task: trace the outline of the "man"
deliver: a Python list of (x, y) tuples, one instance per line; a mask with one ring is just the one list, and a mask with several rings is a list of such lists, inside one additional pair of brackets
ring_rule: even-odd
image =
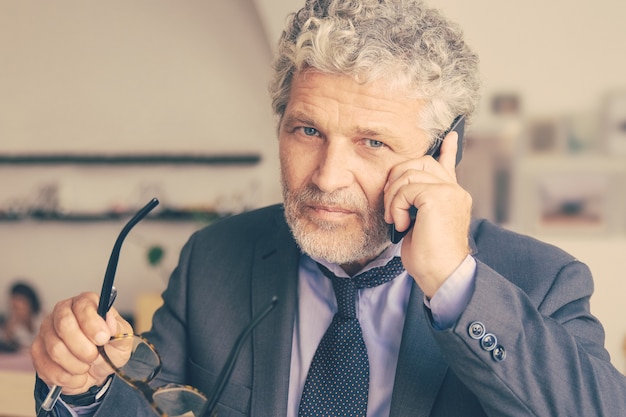
[[(471, 199), (455, 180), (456, 132), (445, 135), (438, 160), (429, 155), (457, 116), (471, 117), (478, 95), (477, 57), (467, 48), (458, 29), (416, 0), (312, 0), (291, 17), (279, 44), (272, 89), (273, 107), (279, 119), (279, 147), (285, 204), (231, 217), (196, 233), (186, 245), (164, 296), (164, 306), (155, 313), (152, 330), (145, 335), (164, 359), (154, 385), (189, 384), (210, 395), (239, 332), (274, 294), (281, 302), (257, 328), (241, 354), (217, 407), (219, 416), (274, 416), (353, 415), (382, 416), (558, 416), (616, 416), (626, 410), (626, 379), (610, 365), (602, 327), (589, 311), (592, 281), (588, 268), (560, 250), (470, 217)], [(133, 331), (112, 308), (104, 322), (96, 313), (97, 295), (84, 294), (59, 303), (44, 323), (32, 351), (39, 378), (35, 394), (40, 401), (50, 385), (63, 385), (65, 397), (56, 407), (59, 413), (129, 416), (154, 415), (144, 396), (114, 376), (95, 346), (111, 346), (110, 336)], [(374, 271), (389, 281), (342, 293), (366, 271)], [(411, 225), (411, 206), (418, 208), (413, 227), (398, 245), (389, 243), (388, 223), (405, 232)], [(397, 275), (378, 270), (399, 256), (404, 269)], [(94, 394), (91, 403), (82, 401), (89, 387)], [(354, 342), (338, 347), (335, 341), (345, 337)]]

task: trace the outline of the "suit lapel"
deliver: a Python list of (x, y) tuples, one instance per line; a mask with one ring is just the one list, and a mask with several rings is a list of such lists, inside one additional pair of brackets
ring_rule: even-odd
[[(429, 416), (438, 392), (446, 374), (448, 367), (433, 337), (429, 318), (423, 303), (423, 293), (415, 283), (413, 283), (406, 316), (397, 367), (391, 406), (390, 417), (400, 417), (409, 416), (414, 417)], [(475, 221), (471, 224), (469, 236), (469, 244), (473, 255), (478, 252), (474, 237), (479, 223)]]
[(412, 416), (410, 417), (429, 416), (437, 393), (448, 368), (431, 333), (429, 323), (423, 307), (423, 294), (416, 284), (413, 284), (405, 321), (397, 367), (391, 406), (390, 417), (397, 417)]
[(251, 403), (251, 415), (261, 417), (286, 415), (290, 368), (290, 362), (294, 319), (297, 306), (297, 292), (299, 252), (280, 211), (275, 220), (275, 233), (258, 241), (256, 248), (255, 259), (251, 277), (252, 299), (254, 312), (259, 311), (275, 295), (279, 298), (277, 306), (264, 321), (260, 323), (253, 335), (253, 389)]

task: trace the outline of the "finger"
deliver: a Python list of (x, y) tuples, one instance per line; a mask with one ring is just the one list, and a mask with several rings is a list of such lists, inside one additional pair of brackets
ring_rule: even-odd
[(441, 152), (440, 156), (439, 161), (441, 165), (450, 176), (456, 183), (456, 155), (458, 147), (458, 136), (457, 132), (453, 131), (446, 135), (441, 146)]
[[(69, 371), (54, 360), (49, 354), (45, 345), (45, 340), (41, 337), (36, 338), (31, 347), (31, 355), (33, 363), (39, 377), (49, 386), (56, 385), (70, 389), (83, 387), (87, 381), (89, 376), (84, 372), (77, 373)], [(86, 369), (90, 369), (87, 365)]]
[[(67, 372), (74, 374), (86, 373), (89, 369), (89, 365), (97, 356), (97, 348), (86, 338), (79, 339), (78, 337), (80, 332), (74, 318), (66, 312), (72, 310), (64, 305), (72, 302), (68, 300), (67, 302), (59, 303), (56, 307), (49, 322), (44, 322), (41, 327), (40, 333), (45, 351), (52, 361), (58, 364)], [(71, 348), (67, 344), (80, 344), (84, 346)], [(71, 334), (71, 338), (64, 336), (64, 334)]]
[(89, 374), (94, 380), (99, 381), (97, 385), (101, 385), (104, 381), (110, 374), (114, 373), (114, 371), (110, 364), (104, 359), (102, 355), (99, 355), (97, 359), (93, 363), (89, 371)]
[(390, 222), (394, 224), (397, 230), (401, 232), (405, 230), (409, 227), (411, 222), (410, 213), (411, 206), (417, 207), (418, 213), (426, 209), (425, 205), (428, 200), (433, 198), (428, 196), (437, 191), (440, 185), (437, 183), (420, 183), (418, 184), (409, 184), (402, 188), (400, 192), (395, 195), (391, 201), (386, 216), (390, 216)]
[(93, 344), (102, 345), (107, 342), (112, 335), (108, 325), (103, 318), (99, 316), (97, 310), (99, 298), (95, 293), (84, 293), (79, 296), (72, 299), (72, 310), (79, 326), (82, 334), (90, 340)]
[(429, 156), (424, 156), (422, 157), (406, 161), (391, 168), (387, 178), (387, 183), (384, 190), (386, 192), (388, 187), (393, 183), (408, 175), (417, 175), (421, 172), (425, 172), (437, 176), (444, 174), (444, 171), (436, 160)]
[(87, 364), (74, 359), (70, 356), (64, 355), (64, 363), (59, 363), (51, 356), (46, 353), (49, 348), (46, 348), (41, 341), (33, 344), (32, 350), (34, 359), (33, 362), (41, 378), (49, 385), (58, 385), (63, 387), (65, 393), (79, 392), (83, 392), (89, 387), (93, 385), (101, 385), (104, 381), (113, 371), (109, 364), (99, 354), (92, 363)]
[[(443, 182), (441, 178), (431, 173), (424, 170), (412, 169), (399, 170), (394, 174), (390, 174), (390, 178), (395, 178), (386, 184), (384, 192), (385, 220), (388, 224), (398, 220), (392, 213), (392, 206), (396, 211), (401, 210), (406, 211), (406, 216), (400, 216), (408, 218), (408, 210), (412, 204), (419, 209), (415, 202), (415, 195), (419, 190), (420, 184), (435, 184)], [(439, 164), (430, 158), (431, 164)], [(439, 170), (444, 171), (440, 166)]]
[(111, 336), (119, 335), (124, 334), (133, 334), (133, 329), (129, 322), (124, 319), (115, 308), (111, 308), (106, 317), (106, 323), (110, 332)]
[(104, 346), (104, 351), (109, 361), (118, 368), (122, 368), (129, 359), (133, 352), (134, 344), (134, 338), (131, 336), (119, 336), (114, 338)]
[(57, 304), (52, 315), (52, 326), (54, 330), (45, 338), (49, 352), (54, 349), (53, 359), (61, 363), (66, 355), (70, 361), (72, 356), (84, 363), (90, 364), (98, 355), (96, 343), (108, 341), (110, 335), (106, 324), (103, 319), (98, 316), (96, 310), (97, 302), (95, 293), (81, 295)]
[(69, 389), (69, 390), (85, 386), (85, 384), (88, 378), (87, 374), (79, 374), (77, 375), (67, 371), (61, 366), (55, 362), (46, 354), (42, 344), (42, 340), (33, 342), (31, 349), (33, 360), (33, 364), (37, 371), (37, 375), (49, 386), (57, 385)]

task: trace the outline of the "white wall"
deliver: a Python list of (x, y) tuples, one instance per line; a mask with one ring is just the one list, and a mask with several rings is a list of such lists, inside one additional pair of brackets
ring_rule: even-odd
[(53, 3), (8, 0), (0, 3), (0, 48), (3, 58), (0, 81), (3, 93), (0, 99), (0, 133), (4, 139), (0, 144), (2, 150), (66, 150), (75, 151), (158, 150), (181, 151), (264, 150), (274, 136), (266, 91), (269, 72), (270, 50), (254, 8), (246, 0), (218, 3), (195, 0), (185, 2), (155, 1), (112, 1), (96, 3), (64, 0)]

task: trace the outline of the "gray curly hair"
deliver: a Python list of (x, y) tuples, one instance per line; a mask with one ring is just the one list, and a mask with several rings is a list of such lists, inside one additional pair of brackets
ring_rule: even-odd
[(359, 82), (384, 81), (391, 88), (400, 88), (412, 98), (423, 100), (425, 104), (422, 114), (417, 115), (421, 127), (433, 139), (447, 130), (455, 116), (462, 114), (469, 118), (477, 106), (480, 87), (478, 71), (478, 58), (464, 42), (461, 30), (454, 24), (448, 21), (436, 10), (424, 7), (421, 0), (307, 0), (303, 8), (289, 16), (286, 27), (280, 38), (274, 63), (275, 74), (270, 86), (273, 109), (280, 122), (287, 106), (292, 78), (299, 72), (310, 67), (325, 73), (349, 75)]

